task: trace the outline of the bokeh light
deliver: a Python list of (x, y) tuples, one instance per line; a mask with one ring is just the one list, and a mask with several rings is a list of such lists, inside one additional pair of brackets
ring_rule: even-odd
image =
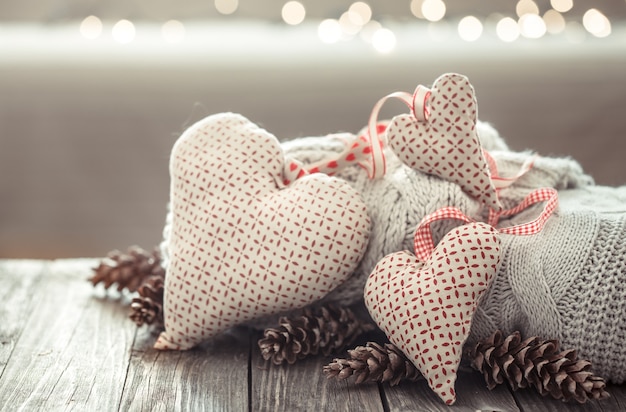
[(474, 16), (466, 16), (459, 21), (458, 28), (458, 32), (460, 37), (464, 40), (470, 42), (479, 39), (482, 34), (483, 30), (483, 26), (480, 20)]
[(121, 19), (115, 24), (112, 29), (112, 35), (115, 41), (122, 44), (127, 44), (133, 41), (135, 37), (136, 30), (134, 24), (130, 21), (125, 19)]
[(593, 35), (597, 37), (608, 37), (611, 33), (611, 25), (609, 19), (602, 13), (598, 10), (593, 8), (588, 10), (587, 10), (583, 16), (583, 25), (586, 30)]
[(163, 38), (167, 43), (174, 44), (182, 42), (184, 40), (186, 32), (183, 23), (177, 20), (169, 20), (162, 25), (161, 30), (161, 34)]
[(395, 48), (396, 44), (396, 37), (394, 33), (390, 30), (385, 28), (381, 28), (374, 33), (372, 37), (372, 45), (374, 49), (381, 53), (389, 53)]
[(238, 0), (215, 0), (214, 4), (216, 9), (220, 14), (227, 15), (233, 14), (238, 8), (239, 4), (238, 5)]
[(92, 40), (98, 38), (101, 34), (103, 30), (103, 25), (101, 20), (97, 16), (91, 15), (82, 20), (80, 27), (80, 32), (83, 37), (87, 39)]
[(539, 9), (536, 3), (532, 0), (519, 0), (516, 5), (516, 14), (520, 18), (526, 14), (532, 14), (539, 15)]
[(508, 42), (512, 42), (518, 39), (520, 35), (520, 31), (519, 26), (517, 21), (510, 17), (505, 17), (498, 21), (496, 28), (496, 32), (498, 37), (503, 41)]
[(303, 4), (297, 1), (290, 1), (285, 3), (282, 9), (281, 14), (282, 18), (284, 22), (290, 25), (297, 25), (303, 22), (305, 18), (306, 14), (306, 10)]
[(338, 20), (334, 19), (326, 19), (321, 22), (318, 27), (318, 36), (322, 42), (331, 44), (337, 42), (341, 39), (342, 35), (342, 29), (340, 25)]
[(379, 22), (374, 20), (370, 20), (366, 25), (364, 25), (359, 34), (362, 40), (367, 43), (371, 44), (375, 33), (383, 27)]
[(551, 0), (550, 3), (553, 9), (561, 13), (565, 13), (571, 10), (573, 6), (573, 0)]
[(519, 22), (520, 31), (521, 35), (527, 38), (534, 39), (540, 38), (545, 35), (547, 30), (546, 25), (543, 19), (539, 15), (533, 14), (526, 14), (520, 17)]
[(359, 1), (352, 4), (348, 10), (351, 20), (356, 24), (360, 26), (364, 26), (370, 21), (372, 16), (372, 12), (371, 8), (367, 3)]
[(425, 17), (422, 12), (422, 5), (424, 1), (425, 0), (412, 0), (410, 4), (410, 10), (413, 15), (418, 18), (422, 19), (426, 18)]
[(424, 0), (421, 6), (421, 11), (424, 18), (432, 22), (440, 21), (445, 15), (446, 11), (446, 7), (445, 3), (441, 0)]
[(563, 32), (565, 28), (566, 23), (565, 19), (562, 14), (555, 10), (551, 9), (546, 12), (543, 17), (546, 27), (548, 33), (553, 34), (557, 34)]
[(340, 17), (338, 21), (342, 32), (345, 36), (350, 37), (356, 34), (361, 30), (362, 26), (355, 23), (355, 21), (352, 17), (352, 13), (349, 11), (345, 11)]

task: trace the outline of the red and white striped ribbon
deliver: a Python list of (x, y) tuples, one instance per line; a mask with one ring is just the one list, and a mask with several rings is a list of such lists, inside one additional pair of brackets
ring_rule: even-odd
[(488, 151), (483, 149), (483, 153), (484, 157), (487, 162), (490, 172), (490, 176), (496, 190), (498, 190), (509, 187), (525, 174), (532, 169), (536, 156), (532, 156), (525, 161), (516, 175), (511, 177), (504, 177), (500, 176), (498, 170), (496, 162)]
[[(546, 222), (556, 209), (558, 205), (558, 194), (556, 190), (552, 188), (542, 188), (531, 192), (519, 205), (514, 208), (501, 212), (499, 216), (509, 216), (514, 215), (534, 204), (541, 202), (546, 202), (543, 209), (537, 218), (529, 222), (508, 227), (501, 228), (497, 228), (498, 232), (505, 234), (516, 235), (532, 235), (540, 232), (543, 228)], [(455, 219), (468, 223), (476, 222), (475, 220), (467, 216), (459, 209), (455, 207), (444, 207), (424, 217), (416, 229), (414, 237), (414, 248), (415, 254), (421, 261), (425, 261), (429, 259), (435, 247), (430, 224), (439, 220)]]

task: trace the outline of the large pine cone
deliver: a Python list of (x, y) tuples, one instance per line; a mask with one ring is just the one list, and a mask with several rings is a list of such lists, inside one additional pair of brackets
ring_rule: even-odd
[(593, 374), (591, 370), (592, 365), (589, 361), (577, 359), (576, 351), (570, 350), (561, 351), (558, 342), (554, 340), (544, 340), (534, 337), (522, 340), (519, 331), (505, 337), (500, 331), (496, 331), (491, 337), (479, 343), (468, 352), (472, 359), (472, 367), (483, 373), (486, 382), (490, 389), (506, 381), (515, 391), (519, 388), (533, 387), (543, 396), (549, 395), (556, 399), (567, 401), (575, 400), (579, 403), (584, 403), (591, 399), (601, 399), (609, 396), (605, 389), (606, 385), (605, 380)]

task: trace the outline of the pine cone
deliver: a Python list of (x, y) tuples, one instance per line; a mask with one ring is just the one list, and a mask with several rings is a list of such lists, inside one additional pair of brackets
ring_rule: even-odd
[(139, 297), (133, 298), (130, 308), (131, 308), (130, 318), (139, 326), (146, 324), (154, 324), (159, 326), (163, 325), (163, 308), (164, 286), (164, 279), (159, 276), (149, 276), (138, 289)]
[(129, 317), (134, 321), (137, 326), (141, 326), (144, 324), (162, 324), (163, 317), (162, 314), (162, 305), (154, 302), (149, 298), (135, 297), (130, 304), (131, 312)]
[(343, 350), (352, 343), (363, 333), (375, 329), (372, 323), (363, 323), (349, 308), (339, 308), (334, 306), (322, 307), (322, 308), (315, 312), (310, 308), (306, 308), (302, 315), (294, 318), (280, 317), (279, 322), (279, 327), (266, 329), (263, 338), (258, 341), (264, 360), (270, 360), (277, 365), (285, 362), (292, 364), (298, 360), (310, 355), (321, 353), (326, 356), (336, 351)]
[(156, 248), (151, 254), (137, 246), (131, 246), (125, 254), (116, 250), (109, 252), (108, 256), (100, 262), (99, 266), (94, 269), (94, 275), (89, 279), (94, 286), (102, 282), (106, 290), (114, 284), (117, 284), (117, 290), (121, 291), (125, 288), (131, 292), (135, 292), (147, 277), (154, 276), (165, 278), (165, 271), (161, 264), (161, 255)]
[(536, 337), (532, 337), (522, 341), (519, 331), (504, 337), (501, 331), (496, 331), (492, 336), (479, 343), (469, 350), (468, 354), (472, 359), (471, 367), (483, 373), (486, 382), (489, 389), (493, 389), (499, 383), (508, 382), (514, 390), (531, 386), (544, 396), (549, 395), (556, 399), (567, 401), (574, 400), (581, 404), (590, 399), (601, 399), (609, 396), (605, 389), (606, 385), (605, 381), (591, 372), (591, 363), (586, 360), (579, 360), (575, 350), (561, 351), (558, 341), (552, 340), (542, 340)]
[(422, 375), (414, 365), (404, 354), (400, 349), (391, 343), (387, 343), (382, 346), (379, 343), (369, 342), (364, 346), (359, 346), (352, 350), (348, 351), (349, 359), (336, 359), (331, 363), (325, 366), (323, 370), (329, 379), (334, 378), (341, 380), (354, 376), (356, 384), (367, 382), (378, 382), (383, 383), (388, 382), (391, 386), (395, 386), (403, 380), (414, 381), (422, 379)]

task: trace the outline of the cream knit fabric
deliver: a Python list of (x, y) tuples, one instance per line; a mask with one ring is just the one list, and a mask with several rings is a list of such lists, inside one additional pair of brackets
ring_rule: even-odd
[[(486, 337), (498, 328), (508, 333), (518, 330), (525, 336), (536, 335), (560, 340), (563, 347), (578, 349), (580, 356), (593, 361), (595, 373), (620, 384), (626, 380), (626, 242), (626, 187), (612, 188), (594, 186), (591, 178), (584, 174), (579, 164), (571, 159), (539, 157), (531, 171), (501, 193), (504, 207), (517, 205), (533, 188), (553, 187), (559, 190), (560, 207), (550, 219), (541, 233), (533, 236), (502, 235), (503, 254), (501, 267), (474, 316), (470, 341)], [(472, 218), (485, 221), (484, 208), (454, 184), (408, 168), (387, 148), (387, 173), (382, 179), (370, 180), (362, 168), (355, 166), (343, 170), (336, 176), (345, 180), (358, 190), (366, 203), (373, 226), (366, 254), (352, 277), (324, 298), (323, 302), (334, 302), (346, 306), (362, 302), (365, 282), (377, 262), (388, 253), (412, 249), (414, 230), (424, 216), (446, 206), (456, 206)], [(478, 122), (478, 131), (484, 148), (490, 151), (502, 176), (514, 175), (531, 153), (510, 151), (494, 129), (486, 123)], [(312, 137), (291, 140), (282, 144), (285, 154), (306, 163), (310, 163), (331, 157), (343, 148), (341, 141), (330, 137)], [(538, 213), (539, 205), (501, 224), (505, 226), (530, 220)], [(460, 222), (451, 221), (433, 225), (435, 242)], [(169, 225), (165, 224), (166, 239)]]

